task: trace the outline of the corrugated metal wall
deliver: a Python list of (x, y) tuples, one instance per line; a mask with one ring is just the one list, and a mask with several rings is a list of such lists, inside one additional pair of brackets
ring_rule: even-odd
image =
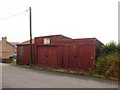
[[(49, 36), (45, 37), (39, 37), (35, 38), (35, 41), (33, 49), (33, 56), (34, 64), (38, 66), (50, 67), (55, 68), (62, 68), (76, 70), (80, 70), (80, 69), (84, 70), (88, 70), (90, 68), (94, 67), (96, 56), (96, 50), (100, 50), (98, 49), (102, 44), (99, 42), (96, 41), (98, 40), (94, 38), (82, 39), (72, 39), (64, 37), (64, 39), (59, 36), (54, 36), (50, 37)], [(20, 64), (27, 64), (29, 63), (29, 59), (30, 51), (29, 45), (18, 45), (18, 60)], [(44, 38), (50, 38), (50, 44), (46, 45), (44, 45)], [(23, 46), (23, 50), (22, 52), (22, 48)], [(23, 52), (25, 53), (22, 53)]]
[(71, 45), (66, 45), (64, 46), (63, 57), (63, 68), (76, 70), (85, 69), (83, 70), (88, 70), (89, 68), (94, 66), (95, 56), (94, 50), (95, 52), (94, 46), (84, 45), (85, 46)]
[(46, 46), (41, 45), (37, 46), (36, 54), (37, 54), (36, 58), (37, 56), (36, 61), (36, 65), (39, 65), (49, 67), (53, 67), (54, 68), (58, 67), (58, 61), (59, 57), (58, 52), (58, 47), (55, 45), (48, 46), (50, 45)]
[[(26, 44), (28, 45), (17, 45), (17, 63), (20, 64), (30, 64), (30, 45)], [(33, 63), (34, 63), (35, 57), (34, 58), (35, 54), (34, 56), (35, 52), (34, 49), (35, 51), (34, 46), (35, 45), (32, 45), (32, 49), (33, 53), (32, 52), (33, 56), (32, 55), (33, 59)]]

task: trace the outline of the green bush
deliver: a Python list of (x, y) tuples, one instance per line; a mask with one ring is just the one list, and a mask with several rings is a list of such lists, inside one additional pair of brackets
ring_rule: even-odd
[(120, 66), (120, 54), (119, 56), (120, 48), (120, 44), (116, 44), (115, 42), (111, 42), (107, 44), (103, 46), (102, 45), (101, 52), (100, 56), (99, 56), (97, 61), (96, 62), (96, 66), (95, 71), (97, 74), (104, 75), (104, 76), (109, 78), (110, 77), (114, 78), (118, 78), (119, 74), (118, 76), (119, 72), (118, 74), (118, 66)]
[(111, 41), (111, 42), (107, 44), (102, 46), (101, 49), (101, 55), (107, 55), (113, 52), (117, 52), (118, 48), (118, 46), (119, 46), (119, 50), (120, 49), (120, 45), (119, 44), (117, 47), (116, 43), (113, 41)]
[(118, 76), (118, 63), (120, 63), (120, 61), (118, 59), (118, 53), (112, 53), (106, 56), (103, 56), (99, 57), (97, 62), (96, 63), (96, 72), (107, 77), (112, 77), (117, 78)]

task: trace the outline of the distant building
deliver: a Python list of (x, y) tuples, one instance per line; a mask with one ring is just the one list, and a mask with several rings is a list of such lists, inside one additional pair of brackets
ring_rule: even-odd
[(0, 42), (0, 58), (2, 58), (3, 59), (13, 55), (17, 50), (16, 51), (17, 46), (15, 45), (19, 43), (17, 42), (9, 42), (7, 41), (7, 37), (2, 37), (2, 40)]

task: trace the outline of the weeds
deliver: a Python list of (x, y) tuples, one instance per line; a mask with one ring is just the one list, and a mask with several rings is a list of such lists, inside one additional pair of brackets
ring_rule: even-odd
[(120, 78), (119, 74), (118, 76), (119, 72), (118, 74), (118, 69), (120, 65), (120, 54), (119, 56), (120, 50), (120, 44), (117, 45), (115, 42), (111, 42), (107, 44), (103, 46), (102, 45), (100, 56), (99, 56), (97, 61), (96, 59), (96, 68), (94, 69), (97, 74), (105, 76), (107, 78), (112, 78), (110, 77), (114, 78), (118, 78), (119, 77)]

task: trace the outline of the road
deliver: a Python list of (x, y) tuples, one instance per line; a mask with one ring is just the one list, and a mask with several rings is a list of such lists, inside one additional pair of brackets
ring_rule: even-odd
[(2, 88), (118, 88), (118, 84), (117, 81), (108, 80), (104, 79), (91, 77), (76, 75), (74, 75), (62, 73), (46, 70), (39, 69), (35, 69), (21, 66), (5, 64), (3, 64), (2, 67)]

